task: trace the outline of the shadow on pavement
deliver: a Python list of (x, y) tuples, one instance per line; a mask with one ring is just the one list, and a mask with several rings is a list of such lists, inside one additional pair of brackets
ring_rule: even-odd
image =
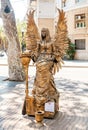
[[(25, 87), (24, 83), (20, 82), (2, 81), (1, 79), (5, 78), (3, 77), (1, 78), (0, 79), (0, 94), (1, 92), (1, 88), (10, 90), (3, 93), (0, 96), (2, 99), (2, 101), (0, 103), (0, 128), (4, 129), (5, 130), (24, 130), (25, 127), (25, 130), (54, 130), (71, 130), (69, 129), (78, 130), (87, 130), (88, 128), (88, 84), (77, 81), (72, 81), (67, 79), (61, 78), (57, 79), (56, 77), (55, 80), (56, 86), (59, 92), (60, 92), (60, 96), (59, 103), (60, 109), (58, 113), (55, 117), (54, 119), (45, 119), (43, 120), (44, 126), (38, 129), (36, 129), (35, 120), (35, 118), (34, 117), (30, 117), (26, 115), (24, 116), (23, 117), (21, 113), (22, 111), (22, 107), (25, 96)], [(33, 77), (32, 79), (30, 77), (29, 83), (31, 87), (33, 83)]]

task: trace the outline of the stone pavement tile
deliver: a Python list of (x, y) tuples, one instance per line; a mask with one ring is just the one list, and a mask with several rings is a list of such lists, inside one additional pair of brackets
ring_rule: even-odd
[(88, 68), (88, 61), (86, 60), (87, 61), (77, 60), (64, 60), (64, 64), (61, 66), (68, 67), (83, 67)]
[[(22, 111), (22, 107), (25, 95), (25, 84), (23, 83), (18, 84), (14, 87), (12, 87), (11, 91), (5, 92), (1, 94), (1, 96), (3, 99), (4, 100), (0, 102), (0, 129), (3, 130), (88, 130), (88, 84), (76, 81), (74, 81), (63, 79), (59, 79), (55, 78), (56, 85), (60, 94), (60, 103), (59, 101), (60, 108), (59, 112), (57, 114), (54, 119), (45, 119), (43, 120), (44, 126), (39, 128), (36, 128), (35, 122), (35, 118), (27, 115), (23, 116), (21, 113)], [(33, 80), (34, 79), (30, 77), (29, 85), (32, 89)], [(8, 87), (9, 89), (9, 86)]]

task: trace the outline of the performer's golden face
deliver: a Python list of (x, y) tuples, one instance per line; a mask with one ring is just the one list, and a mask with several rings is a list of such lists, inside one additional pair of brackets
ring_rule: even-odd
[(46, 39), (46, 29), (42, 29), (41, 32), (41, 36), (42, 40)]
[[(43, 28), (41, 31), (41, 39), (42, 41), (50, 42), (51, 40), (49, 30), (48, 28)], [(45, 43), (46, 42), (44, 42), (44, 43)]]

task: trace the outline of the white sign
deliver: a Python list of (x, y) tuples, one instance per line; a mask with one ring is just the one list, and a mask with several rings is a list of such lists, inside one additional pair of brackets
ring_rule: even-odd
[(50, 101), (46, 103), (45, 104), (45, 111), (52, 112), (56, 111), (55, 110), (55, 103)]

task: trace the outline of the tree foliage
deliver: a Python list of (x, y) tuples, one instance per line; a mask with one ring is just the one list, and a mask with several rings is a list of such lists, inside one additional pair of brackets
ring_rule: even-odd
[(3, 30), (3, 28), (4, 27), (0, 26), (0, 50), (6, 52), (7, 54), (8, 43), (7, 39)]
[(73, 60), (75, 55), (75, 44), (71, 42), (70, 38), (68, 41), (69, 41), (69, 46), (66, 52), (67, 59)]

